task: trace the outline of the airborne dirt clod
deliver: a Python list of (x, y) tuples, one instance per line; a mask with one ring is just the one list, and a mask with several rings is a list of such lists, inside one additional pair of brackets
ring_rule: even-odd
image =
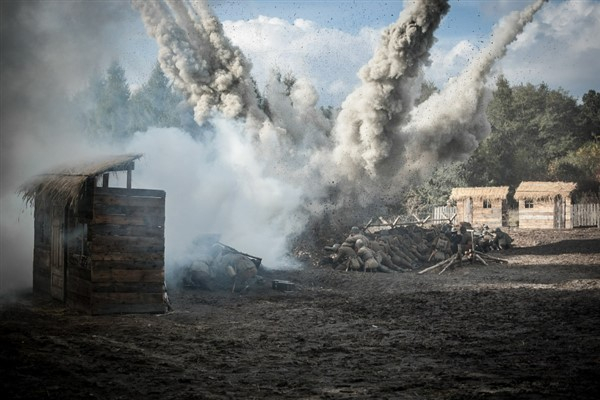
[[(471, 265), (467, 263), (442, 274), (343, 272), (309, 266), (294, 271), (264, 270), (265, 284), (243, 294), (226, 291), (169, 290), (174, 311), (163, 315), (86, 316), (63, 308), (60, 304), (35, 298), (27, 294), (3, 303), (0, 309), (0, 368), (2, 397), (14, 399), (57, 398), (149, 399), (298, 398), (408, 398), (463, 399), (468, 398), (593, 399), (600, 390), (600, 229), (561, 231), (510, 231), (518, 248), (495, 253), (510, 264)], [(272, 280), (285, 280), (294, 283), (292, 291), (273, 290)]]

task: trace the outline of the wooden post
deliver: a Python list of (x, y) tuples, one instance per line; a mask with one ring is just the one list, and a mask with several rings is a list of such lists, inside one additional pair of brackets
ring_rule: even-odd
[(132, 187), (132, 171), (131, 167), (127, 169), (127, 189), (131, 189)]
[(108, 188), (109, 186), (109, 175), (110, 174), (107, 173), (103, 174), (103, 186), (104, 188)]

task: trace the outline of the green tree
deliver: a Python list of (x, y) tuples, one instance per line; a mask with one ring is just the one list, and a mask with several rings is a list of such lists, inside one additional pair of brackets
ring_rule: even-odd
[(479, 147), (467, 162), (466, 171), (467, 182), (473, 186), (517, 185), (523, 180), (547, 180), (551, 178), (548, 167), (551, 161), (561, 157), (578, 147), (580, 135), (577, 122), (579, 111), (576, 101), (561, 89), (552, 91), (544, 84), (536, 86), (529, 84), (512, 87), (502, 75), (497, 82), (497, 89), (487, 111), (488, 118), (492, 126), (492, 133)]
[(581, 182), (586, 181), (596, 181), (600, 182), (600, 141), (597, 140), (586, 143), (576, 150), (568, 153), (564, 156), (551, 162), (549, 166), (549, 173), (552, 178), (556, 180)]
[(513, 183), (509, 181), (520, 179), (514, 176), (508, 167), (514, 165), (517, 146), (516, 139), (518, 135), (518, 129), (515, 119), (514, 95), (509, 83), (504, 76), (500, 76), (496, 82), (497, 88), (493, 99), (490, 103), (487, 112), (488, 118), (492, 127), (492, 133), (479, 146), (466, 163), (465, 168), (465, 177), (469, 186), (492, 186)]
[(97, 127), (97, 134), (103, 138), (110, 140), (123, 140), (129, 138), (132, 132), (129, 127), (129, 105), (130, 91), (125, 76), (125, 71), (117, 61), (113, 61), (106, 72), (106, 78), (95, 94), (97, 97), (97, 103), (93, 118), (95, 127)]
[(182, 127), (182, 122), (180, 117), (179, 104), (183, 101), (183, 97), (174, 91), (169, 81), (157, 62), (148, 80), (142, 87), (131, 96), (130, 107), (130, 131), (137, 131), (146, 130), (149, 126), (160, 127)]
[(581, 131), (580, 141), (584, 143), (587, 141), (596, 140), (600, 139), (600, 94), (594, 90), (589, 90), (582, 98), (583, 103), (580, 108), (580, 112), (578, 118)]

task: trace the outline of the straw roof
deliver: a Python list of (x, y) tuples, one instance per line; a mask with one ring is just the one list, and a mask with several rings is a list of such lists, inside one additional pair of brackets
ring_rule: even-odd
[(53, 203), (75, 205), (79, 199), (83, 186), (88, 178), (104, 174), (104, 173), (114, 171), (122, 171), (133, 167), (133, 162), (141, 157), (143, 154), (126, 154), (122, 155), (110, 156), (98, 159), (88, 161), (77, 164), (65, 165), (60, 166), (46, 173), (38, 175), (33, 178), (21, 186), (18, 191), (26, 203), (31, 205), (37, 196), (43, 196)]
[(529, 199), (534, 200), (538, 200), (552, 198), (558, 195), (567, 198), (576, 187), (576, 183), (568, 182), (538, 182), (530, 181), (528, 182), (522, 182), (516, 190), (514, 198), (520, 200)]
[(509, 186), (501, 186), (499, 187), (473, 187), (453, 188), (451, 194), (450, 198), (453, 200), (461, 200), (467, 198), (472, 198), (476, 200), (489, 199), (505, 199), (507, 195), (509, 190)]

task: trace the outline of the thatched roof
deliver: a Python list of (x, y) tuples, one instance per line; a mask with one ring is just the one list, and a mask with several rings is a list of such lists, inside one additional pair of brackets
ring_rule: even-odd
[(502, 186), (498, 187), (473, 187), (453, 188), (451, 194), (450, 198), (453, 200), (461, 200), (467, 198), (472, 198), (475, 200), (481, 200), (485, 199), (489, 200), (496, 199), (505, 199), (507, 195), (509, 190), (509, 186)]
[(54, 203), (75, 205), (79, 199), (82, 188), (88, 178), (101, 175), (107, 172), (122, 171), (133, 168), (133, 162), (141, 157), (143, 154), (127, 154), (123, 155), (110, 156), (69, 165), (62, 165), (46, 173), (38, 175), (33, 178), (21, 186), (18, 191), (27, 204), (32, 204), (37, 196), (43, 196), (50, 201)]
[(518, 200), (522, 200), (526, 199), (537, 200), (552, 198), (560, 194), (564, 198), (570, 196), (571, 192), (576, 188), (576, 183), (568, 182), (537, 182), (532, 181), (528, 182), (522, 182), (516, 190), (514, 198)]

